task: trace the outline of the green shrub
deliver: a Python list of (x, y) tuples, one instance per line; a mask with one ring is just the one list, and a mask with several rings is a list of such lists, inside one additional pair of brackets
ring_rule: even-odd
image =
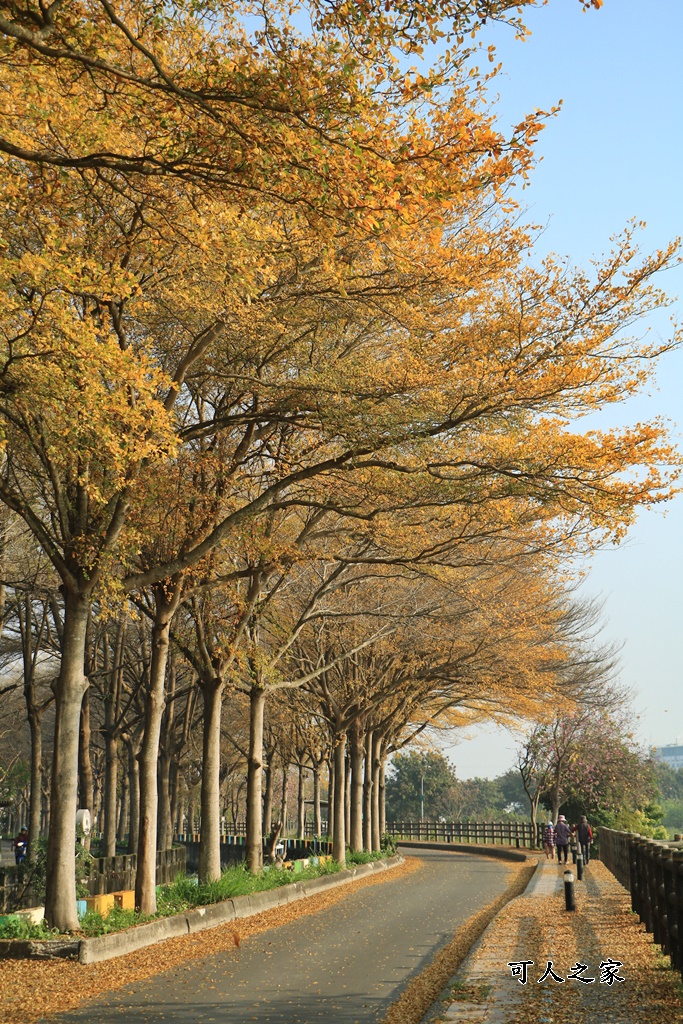
[(382, 853), (387, 856), (392, 856), (396, 855), (398, 849), (396, 840), (393, 835), (387, 833), (382, 834), (380, 846)]
[(386, 856), (386, 854), (383, 850), (370, 852), (364, 851), (352, 851), (348, 850), (346, 856), (346, 860), (348, 864), (361, 864), (373, 862)]
[(125, 910), (115, 905), (105, 918), (99, 911), (88, 911), (80, 921), (81, 930), (88, 937), (94, 937), (118, 931), (153, 919), (148, 915), (141, 914), (133, 910)]
[(54, 934), (59, 934), (55, 931), (51, 931), (43, 921), (37, 924), (31, 923), (26, 917), (19, 915), (11, 915), (5, 920), (0, 923), (0, 938), (5, 939), (44, 939), (49, 938)]
[(340, 869), (338, 862), (328, 862), (322, 865), (312, 865), (295, 875), (288, 869), (271, 867), (255, 876), (248, 872), (245, 865), (238, 865), (225, 868), (222, 872), (220, 879), (202, 884), (198, 883), (196, 876), (179, 876), (174, 883), (157, 887), (157, 905), (159, 914), (165, 916), (195, 907), (213, 904), (224, 900), (257, 892), (266, 891), (307, 878), (312, 878), (333, 873)]

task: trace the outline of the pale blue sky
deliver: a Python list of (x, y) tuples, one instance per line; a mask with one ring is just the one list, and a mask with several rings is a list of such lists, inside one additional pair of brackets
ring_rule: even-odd
[[(526, 42), (515, 41), (512, 32), (496, 25), (485, 31), (485, 41), (496, 43), (504, 68), (498, 85), (500, 119), (512, 125), (534, 108), (546, 109), (563, 99), (563, 109), (541, 135), (537, 152), (542, 159), (525, 194), (531, 220), (548, 225), (541, 248), (569, 255), (579, 265), (608, 246), (609, 237), (634, 217), (648, 222), (642, 237), (643, 249), (655, 249), (683, 231), (683, 201), (681, 190), (683, 147), (683, 0), (606, 0), (601, 11), (582, 14), (578, 0), (550, 0), (547, 6), (526, 14), (532, 37)], [(683, 739), (683, 627), (683, 496), (661, 511), (643, 513), (624, 546), (595, 555), (585, 591), (605, 598), (606, 638), (623, 645), (621, 679), (636, 691), (634, 725), (642, 742), (659, 745)], [(662, 414), (678, 424), (673, 428), (681, 446), (683, 374), (683, 350), (663, 358), (655, 391), (620, 408), (609, 409), (603, 421), (619, 425)], [(484, 733), (449, 750), (460, 777), (497, 775), (512, 765), (516, 742), (506, 733)], [(680, 298), (670, 311), (651, 320), (651, 329), (667, 336), (672, 311), (683, 322), (683, 268), (664, 274), (661, 285)]]

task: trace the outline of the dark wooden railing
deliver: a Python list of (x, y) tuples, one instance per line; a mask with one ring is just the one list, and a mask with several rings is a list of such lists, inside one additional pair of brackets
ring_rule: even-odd
[(405, 822), (387, 822), (386, 831), (395, 838), (399, 838), (450, 843), (463, 843), (505, 845), (521, 848), (537, 847), (541, 845), (543, 825), (537, 824), (534, 832), (529, 822), (449, 822), (407, 821)]
[[(137, 855), (120, 855), (108, 858), (96, 857), (89, 864), (87, 873), (79, 877), (78, 881), (87, 888), (91, 896), (134, 889)], [(42, 902), (42, 895), (31, 888), (31, 865), (27, 864), (20, 869), (15, 867), (0, 868), (0, 913), (8, 913), (18, 909), (34, 906)], [(186, 850), (183, 845), (172, 849), (156, 852), (156, 884), (166, 884), (174, 882), (178, 875), (186, 875)]]
[[(281, 840), (287, 850), (287, 859), (320, 855), (328, 855), (332, 853), (332, 843), (326, 839), (312, 838), (285, 838)], [(242, 862), (246, 856), (246, 838), (242, 835), (223, 835), (221, 839), (221, 861), (222, 865)], [(201, 833), (175, 835), (174, 841), (183, 845), (187, 852), (187, 860), (188, 870), (195, 870), (198, 864)]]
[[(221, 834), (221, 842), (230, 841), (237, 837), (246, 837), (246, 820), (240, 820), (226, 824)], [(288, 819), (283, 832), (283, 837), (296, 838), (298, 826), (296, 819)], [(305, 826), (304, 838), (321, 838), (315, 834), (315, 827), (313, 821), (306, 821)], [(178, 840), (180, 836), (201, 835), (201, 822), (197, 822), (194, 833), (184, 832), (173, 838)], [(326, 836), (328, 832), (328, 823), (323, 819), (321, 836)], [(272, 822), (271, 828), (275, 827), (276, 823)]]
[[(89, 875), (81, 879), (88, 889), (91, 895), (97, 895), (135, 888), (137, 854), (94, 858), (90, 865)], [(186, 851), (183, 845), (169, 850), (156, 851), (156, 885), (173, 883), (178, 875), (186, 875)]]
[(655, 940), (670, 957), (672, 966), (683, 974), (683, 851), (681, 843), (667, 843), (644, 838), (638, 835), (600, 827), (599, 832), (601, 861), (630, 892), (632, 907)]

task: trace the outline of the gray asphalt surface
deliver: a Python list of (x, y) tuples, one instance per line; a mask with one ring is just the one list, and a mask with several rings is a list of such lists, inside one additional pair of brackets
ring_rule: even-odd
[(409, 878), (362, 888), (334, 906), (331, 913), (319, 913), (245, 939), (240, 948), (195, 961), (117, 991), (58, 1018), (59, 1024), (88, 1021), (92, 1024), (241, 1024), (254, 1021), (263, 1024), (377, 1024), (413, 975), (417, 975), (467, 918), (502, 893), (506, 887), (506, 864), (469, 854), (419, 851), (425, 866)]

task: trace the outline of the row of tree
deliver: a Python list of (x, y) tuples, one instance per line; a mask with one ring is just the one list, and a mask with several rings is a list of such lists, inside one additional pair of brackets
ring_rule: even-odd
[[(20, 674), (1, 688), (22, 690), (31, 731), (31, 821), (35, 830), (43, 787), (49, 786), (46, 917), (59, 930), (77, 929), (74, 859), (76, 809), (91, 798), (93, 745), (102, 750), (105, 848), (112, 850), (127, 781), (129, 832), (137, 838), (136, 905), (147, 914), (155, 910), (155, 849), (168, 840), (181, 785), (182, 752), (201, 745), (202, 876), (218, 873), (224, 728), (247, 760), (248, 866), (261, 866), (266, 736), (306, 735), (307, 758), (331, 761), (334, 854), (343, 861), (347, 802), (351, 844), (378, 843), (382, 770), (389, 753), (432, 723), (483, 715), (540, 715), (549, 702), (599, 696), (600, 688), (560, 566), (566, 555), (624, 535), (638, 509), (671, 493), (673, 455), (661, 424), (601, 432), (572, 430), (571, 421), (642, 388), (663, 345), (634, 342), (626, 333), (632, 322), (665, 301), (651, 278), (677, 258), (675, 246), (640, 260), (628, 231), (589, 275), (553, 258), (533, 263), (533, 233), (522, 228), (510, 192), (528, 173), (541, 114), (501, 135), (482, 99), (487, 77), (472, 71), (463, 37), (490, 17), (517, 18), (525, 3), (496, 0), (385, 5), (158, 3), (140, 0), (1, 4), (0, 285), (1, 558), (8, 667)], [(406, 73), (404, 60), (447, 32), (452, 43), (432, 68)], [(51, 769), (43, 771), (41, 723), (51, 705)]]

